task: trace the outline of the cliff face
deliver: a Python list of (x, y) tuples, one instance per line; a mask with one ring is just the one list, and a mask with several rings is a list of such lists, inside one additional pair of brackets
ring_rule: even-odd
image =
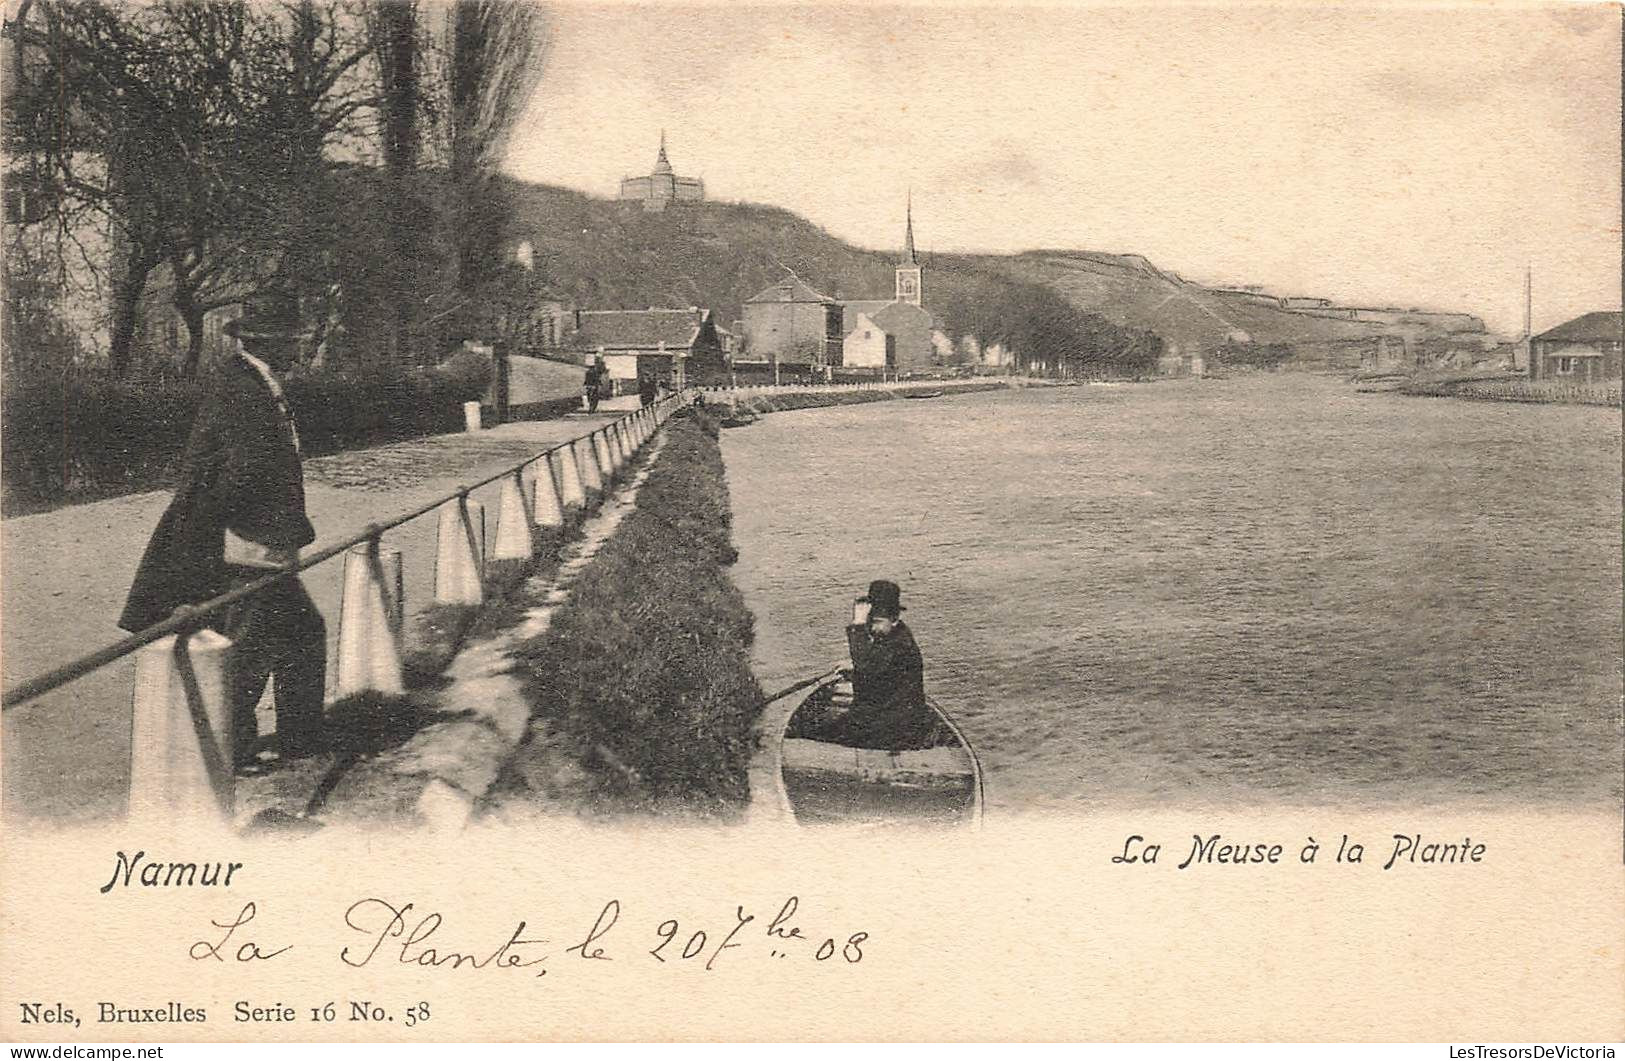
[(1483, 337), (1484, 323), (1471, 315), (1382, 308), (1338, 307), (1323, 299), (1300, 297), (1283, 298), (1255, 291), (1211, 288), (1188, 282), (1136, 255), (1111, 255), (1080, 251), (1041, 251), (1006, 257), (986, 257), (979, 260), (1008, 274), (1045, 283), (1085, 310), (1101, 314), (1116, 323), (1152, 330), (1188, 352), (1213, 347), (1233, 338), (1256, 342), (1319, 344), (1372, 339), (1383, 335), (1415, 341), (1453, 337), (1469, 340)]

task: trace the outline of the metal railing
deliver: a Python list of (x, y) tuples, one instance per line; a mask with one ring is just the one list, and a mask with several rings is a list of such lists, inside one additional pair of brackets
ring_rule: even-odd
[[(0, 695), (0, 707), (7, 711), (36, 699), (170, 635), (196, 631), (210, 615), (254, 595), (286, 579), (293, 578), (365, 542), (375, 548), (384, 533), (427, 514), (452, 500), (466, 499), (472, 491), (517, 474), (539, 460), (594, 436), (608, 433), (622, 423), (646, 411), (642, 407), (614, 419), (595, 430), (538, 451), (521, 461), (384, 522), (368, 524), (361, 532), (302, 558), (295, 564), (199, 604), (182, 606), (169, 618), (144, 629), (124, 639), (44, 673), (17, 683)], [(666, 396), (647, 408), (658, 409), (688, 402), (687, 392)]]

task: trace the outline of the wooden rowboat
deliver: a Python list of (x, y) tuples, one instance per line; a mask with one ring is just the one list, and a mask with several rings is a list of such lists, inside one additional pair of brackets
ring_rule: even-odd
[(784, 795), (799, 824), (822, 823), (979, 825), (983, 809), (982, 771), (976, 753), (952, 719), (937, 704), (927, 702), (933, 716), (927, 737), (909, 748), (857, 747), (844, 741), (840, 723), (853, 706), (851, 681), (843, 675), (818, 684), (789, 718), (782, 739), (780, 769)]

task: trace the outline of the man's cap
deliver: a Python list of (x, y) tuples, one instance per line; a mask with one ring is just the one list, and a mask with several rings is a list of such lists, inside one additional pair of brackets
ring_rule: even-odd
[(859, 599), (870, 604), (871, 614), (896, 616), (904, 609), (900, 602), (900, 587), (895, 583), (888, 580), (875, 580), (870, 583), (866, 596)]

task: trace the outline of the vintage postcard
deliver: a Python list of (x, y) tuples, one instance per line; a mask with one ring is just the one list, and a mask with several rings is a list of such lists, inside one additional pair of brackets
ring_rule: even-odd
[(1621, 8), (1618, 4), (530, 3), (519, 0), (286, 0), (238, 3), (6, 0), (3, 25), (4, 215), (0, 1037), (23, 1044), (661, 1040), (1131, 1040), (1599, 1044), (1625, 1039), (1625, 671), (1621, 555)]

